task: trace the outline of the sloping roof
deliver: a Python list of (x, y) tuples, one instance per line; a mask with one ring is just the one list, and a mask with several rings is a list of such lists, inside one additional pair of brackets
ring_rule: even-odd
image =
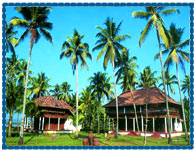
[(67, 109), (71, 111), (73, 110), (73, 108), (67, 104), (64, 100), (57, 100), (51, 96), (45, 96), (43, 97), (37, 98), (35, 101), (36, 105), (37, 103), (39, 107), (45, 107), (54, 108), (63, 109)]
[[(165, 95), (163, 91), (156, 87), (152, 87), (154, 88), (141, 89), (137, 90), (133, 90), (132, 92), (135, 102), (136, 105), (142, 105), (146, 104), (146, 98), (148, 98), (148, 104), (156, 104), (165, 103)], [(130, 91), (128, 91), (123, 93), (118, 96), (118, 106), (128, 106), (133, 105), (133, 102), (132, 97)], [(115, 107), (116, 105), (115, 99), (114, 99), (107, 104), (103, 106), (105, 107)], [(175, 100), (168, 96), (168, 102), (171, 103), (179, 105), (181, 105), (175, 101)]]

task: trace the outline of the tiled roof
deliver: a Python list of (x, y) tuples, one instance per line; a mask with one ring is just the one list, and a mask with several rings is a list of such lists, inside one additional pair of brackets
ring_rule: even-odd
[(56, 108), (63, 109), (67, 109), (71, 111), (73, 110), (73, 108), (67, 104), (64, 100), (57, 100), (51, 96), (45, 96), (43, 97), (37, 98), (35, 101), (35, 103), (39, 105), (39, 107), (45, 107)]
[[(163, 91), (156, 87), (152, 87), (154, 88), (141, 89), (137, 90), (133, 90), (132, 92), (134, 99), (136, 105), (142, 105), (146, 104), (146, 98), (148, 98), (148, 104), (156, 104), (165, 103), (165, 95)], [(118, 106), (128, 106), (133, 105), (133, 102), (132, 97), (130, 91), (128, 91), (123, 93), (118, 96)], [(114, 99), (107, 104), (103, 106), (105, 107), (115, 107), (116, 105), (115, 99)], [(171, 103), (175, 104), (180, 105), (180, 104), (170, 97), (168, 95), (168, 102)]]

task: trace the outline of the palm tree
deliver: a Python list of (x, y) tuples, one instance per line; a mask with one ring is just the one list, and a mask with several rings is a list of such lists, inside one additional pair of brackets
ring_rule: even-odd
[(182, 93), (186, 93), (187, 91), (188, 97), (189, 99), (190, 97), (190, 76), (188, 75), (186, 75), (184, 80), (182, 82), (182, 86), (181, 84), (182, 88), (181, 90), (184, 92)]
[(164, 23), (162, 18), (161, 15), (165, 15), (166, 16), (174, 13), (176, 12), (180, 13), (178, 9), (164, 9), (164, 7), (146, 7), (146, 11), (136, 11), (132, 13), (132, 16), (135, 18), (147, 19), (148, 21), (148, 22), (145, 27), (141, 33), (141, 36), (139, 42), (140, 47), (148, 34), (153, 24), (153, 29), (157, 30), (156, 31), (159, 48), (160, 57), (160, 61), (162, 70), (163, 79), (163, 83), (165, 94), (165, 98), (167, 114), (168, 122), (168, 132), (169, 136), (168, 141), (169, 144), (172, 143), (170, 128), (170, 119), (168, 102), (167, 97), (167, 92), (165, 82), (165, 78), (163, 62), (162, 57), (161, 44), (160, 40), (162, 39), (162, 40), (166, 47), (169, 47), (169, 43), (170, 43), (167, 31), (164, 26)]
[(70, 96), (71, 98), (70, 93), (71, 91), (72, 93), (72, 90), (70, 84), (67, 83), (69, 82), (63, 82), (60, 87), (60, 92), (61, 92), (59, 96), (59, 99), (63, 100), (67, 102), (71, 101), (70, 100)]
[(26, 116), (31, 118), (31, 127), (30, 125), (31, 129), (32, 131), (33, 129), (32, 118), (34, 117), (38, 117), (40, 113), (38, 109), (38, 105), (34, 103), (36, 102), (32, 101), (28, 101), (26, 104), (26, 113), (25, 111)]
[(90, 131), (92, 128), (92, 116), (94, 109), (93, 110), (94, 106), (93, 104), (95, 103), (93, 101), (95, 100), (95, 96), (92, 94), (92, 90), (90, 86), (87, 86), (81, 93), (81, 99), (80, 99), (82, 103), (81, 104), (79, 107), (79, 110), (80, 108), (82, 114), (84, 114), (86, 121), (85, 119), (85, 123), (90, 123), (88, 124), (89, 126)]
[(23, 96), (22, 91), (24, 87), (22, 83), (18, 82), (17, 78), (16, 78), (22, 71), (17, 67), (19, 67), (21, 63), (19, 59), (18, 61), (16, 55), (12, 54), (13, 55), (9, 58), (6, 58), (6, 68), (7, 66), (6, 73), (6, 112), (9, 113), (9, 117), (8, 132), (8, 137), (12, 136), (11, 135), (11, 129), (12, 125), (13, 113), (17, 111), (17, 109), (18, 105), (22, 102), (19, 100), (23, 99), (21, 97)]
[(51, 95), (57, 99), (60, 99), (61, 92), (60, 91), (60, 85), (57, 84), (53, 87), (55, 88), (50, 90), (50, 92), (53, 94)]
[(89, 78), (90, 82), (90, 87), (92, 90), (92, 94), (93, 96), (97, 96), (97, 113), (98, 129), (98, 133), (100, 132), (99, 117), (99, 110), (101, 103), (101, 98), (103, 98), (106, 94), (107, 99), (108, 99), (110, 94), (112, 93), (111, 88), (112, 88), (112, 84), (110, 82), (111, 77), (109, 77), (107, 78), (105, 73), (97, 72), (98, 73), (94, 73), (94, 76)]
[(150, 67), (148, 66), (144, 68), (143, 72), (140, 73), (140, 78), (138, 84), (139, 82), (138, 87), (143, 88), (148, 88), (156, 86), (157, 81), (158, 83), (158, 78), (154, 78), (156, 77), (154, 75), (158, 72), (156, 71), (152, 72)]
[(17, 34), (17, 32), (15, 31), (13, 31), (13, 26), (6, 24), (6, 29), (5, 34), (6, 34), (5, 38), (6, 42), (6, 51), (9, 52), (9, 49), (11, 51), (14, 56), (15, 56), (15, 49), (14, 48), (16, 44), (17, 38), (13, 36)]
[(21, 95), (21, 90), (23, 90), (23, 85), (19, 84), (16, 83), (18, 82), (14, 79), (13, 81), (12, 78), (7, 78), (6, 81), (6, 112), (9, 113), (9, 117), (8, 130), (8, 137), (11, 137), (11, 130), (13, 117), (13, 113), (16, 111), (18, 104), (19, 106), (20, 101), (20, 97), (22, 94)]
[(122, 23), (121, 21), (117, 26), (114, 22), (112, 18), (112, 20), (108, 18), (107, 19), (105, 23), (106, 28), (102, 28), (99, 26), (95, 27), (101, 31), (95, 36), (99, 39), (96, 41), (96, 45), (93, 49), (93, 51), (101, 49), (101, 50), (97, 57), (97, 60), (99, 60), (104, 53), (105, 53), (103, 65), (104, 69), (106, 69), (109, 61), (111, 62), (113, 69), (114, 87), (115, 91), (116, 105), (116, 120), (117, 118), (116, 129), (115, 138), (119, 137), (118, 136), (118, 101), (116, 84), (115, 73), (115, 63), (117, 56), (121, 55), (120, 54), (120, 51), (124, 51), (127, 49), (122, 45), (119, 43), (131, 37), (128, 35), (119, 35), (120, 27)]
[[(146, 89), (146, 92), (148, 88), (156, 86), (156, 84), (158, 81), (158, 79), (153, 76), (158, 72), (156, 71), (152, 72), (150, 67), (148, 66), (145, 68), (144, 68), (143, 72), (140, 73), (140, 78), (138, 87), (140, 87)], [(149, 101), (150, 97), (150, 96), (147, 95), (149, 93), (146, 93), (146, 97), (145, 103), (146, 109), (146, 120), (144, 136), (144, 147), (146, 144), (146, 135), (148, 124), (148, 103), (150, 100)]]
[(88, 70), (88, 66), (86, 62), (86, 58), (92, 59), (91, 55), (88, 50), (89, 48), (87, 43), (82, 43), (81, 41), (84, 37), (84, 35), (79, 35), (79, 32), (76, 30), (75, 30), (72, 38), (67, 38), (67, 41), (64, 42), (62, 46), (62, 50), (65, 50), (61, 53), (60, 58), (61, 60), (64, 57), (70, 58), (70, 62), (72, 66), (73, 71), (73, 75), (76, 70), (76, 120), (77, 118), (76, 127), (76, 138), (78, 138), (78, 65), (80, 60), (81, 62), (81, 70), (85, 65), (87, 70)]
[(34, 44), (38, 42), (40, 38), (41, 34), (50, 42), (52, 42), (52, 38), (50, 34), (47, 30), (51, 30), (52, 28), (52, 23), (48, 22), (48, 15), (51, 10), (51, 8), (45, 7), (20, 7), (16, 8), (17, 13), (18, 11), (22, 16), (24, 18), (14, 17), (14, 18), (10, 20), (11, 25), (13, 26), (25, 28), (25, 30), (24, 32), (18, 40), (16, 44), (17, 45), (20, 41), (24, 40), (27, 36), (28, 35), (30, 35), (30, 45), (28, 61), (26, 76), (25, 81), (26, 79), (25, 84), (24, 97), (23, 106), (22, 117), (20, 133), (20, 138), (18, 144), (23, 144), (23, 135), (24, 119), (25, 107), (26, 101), (26, 97), (28, 81), (29, 68), (30, 64), (32, 48), (33, 48)]
[(134, 62), (137, 58), (134, 56), (130, 58), (129, 59), (129, 54), (127, 50), (125, 53), (121, 54), (116, 63), (116, 66), (119, 67), (118, 71), (116, 73), (117, 79), (117, 83), (119, 83), (119, 84), (123, 90), (123, 92), (126, 91), (130, 91), (133, 102), (134, 109), (136, 122), (137, 127), (139, 135), (140, 135), (140, 133), (138, 121), (136, 107), (135, 102), (132, 91), (133, 90), (135, 89), (135, 86), (137, 83), (135, 79), (136, 79), (137, 72), (135, 68), (139, 66)]
[[(177, 84), (176, 77), (175, 75), (170, 75), (168, 70), (165, 70), (165, 80), (167, 81), (165, 81), (167, 88), (168, 96), (170, 96), (170, 95), (169, 91), (174, 94), (175, 94), (175, 90), (173, 86), (171, 85), (176, 84)], [(159, 87), (163, 86), (163, 79), (161, 74), (160, 78), (162, 81), (162, 83), (160, 83)]]
[[(163, 54), (167, 54), (168, 52), (168, 56), (164, 64), (164, 65), (169, 71), (170, 66), (174, 64), (175, 64), (177, 76), (178, 88), (179, 89), (180, 101), (182, 105), (182, 109), (184, 124), (185, 134), (186, 142), (188, 138), (187, 128), (186, 125), (185, 112), (184, 105), (182, 97), (180, 82), (179, 75), (179, 70), (178, 66), (181, 65), (181, 67), (185, 74), (185, 65), (184, 61), (189, 63), (189, 53), (181, 49), (185, 48), (188, 44), (189, 46), (189, 39), (188, 39), (183, 42), (181, 42), (181, 39), (184, 32), (184, 29), (180, 28), (177, 29), (175, 25), (173, 24), (170, 25), (169, 33), (171, 38), (170, 49), (167, 49), (163, 51)], [(159, 56), (157, 53), (156, 58), (160, 57)]]
[(32, 80), (30, 84), (32, 85), (29, 89), (31, 90), (31, 94), (34, 100), (35, 99), (39, 97), (49, 95), (49, 91), (47, 90), (51, 87), (48, 83), (50, 79), (45, 76), (45, 73), (38, 73), (38, 77), (36, 78), (37, 77), (32, 78)]

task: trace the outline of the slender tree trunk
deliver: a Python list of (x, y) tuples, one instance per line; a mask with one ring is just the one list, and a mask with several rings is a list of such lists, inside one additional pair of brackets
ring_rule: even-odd
[(8, 137), (11, 137), (11, 130), (12, 126), (13, 114), (11, 111), (10, 114), (8, 126)]
[(180, 84), (179, 75), (178, 66), (178, 62), (176, 62), (176, 66), (177, 76), (178, 85), (180, 98), (180, 101), (182, 105), (182, 111), (184, 123), (185, 135), (186, 142), (188, 140), (188, 136), (186, 124), (186, 118), (185, 114), (184, 103), (182, 97)]
[(29, 56), (28, 60), (27, 69), (25, 83), (24, 97), (23, 102), (22, 118), (21, 122), (20, 135), (20, 136), (18, 144), (21, 145), (23, 144), (23, 136), (24, 122), (24, 117), (25, 111), (26, 101), (27, 87), (28, 83), (29, 69), (31, 57), (32, 47), (32, 43), (29, 51)]
[(115, 92), (116, 104), (116, 117), (117, 115), (116, 120), (116, 129), (115, 136), (113, 137), (118, 138), (118, 127), (119, 121), (118, 123), (119, 119), (118, 108), (118, 100), (117, 91), (116, 84), (115, 71), (115, 64), (113, 60), (113, 71), (114, 85)]
[(168, 87), (168, 83), (167, 85), (167, 88), (168, 96), (170, 96)]
[(159, 46), (160, 60), (162, 71), (163, 79), (163, 83), (165, 96), (165, 100), (167, 113), (168, 123), (167, 121), (168, 125), (168, 133), (169, 137), (168, 140), (168, 144), (172, 144), (172, 141), (170, 127), (170, 118), (169, 109), (168, 102), (167, 93), (165, 81), (165, 74), (162, 58), (162, 54), (160, 40), (158, 29), (156, 28), (157, 37)]
[(98, 135), (100, 131), (99, 122), (99, 101), (100, 101), (98, 96), (98, 100), (97, 111), (97, 115), (98, 127)]
[(17, 129), (19, 132), (19, 113), (17, 113)]
[(146, 140), (146, 136), (148, 124), (148, 109), (147, 111), (148, 107), (148, 100), (146, 100), (146, 118), (145, 122), (146, 122), (145, 126), (144, 139), (144, 147), (146, 145), (147, 141)]
[(137, 115), (136, 107), (134, 98), (131, 88), (130, 91), (132, 97), (134, 110), (135, 114), (136, 124), (139, 136), (142, 135), (140, 133), (138, 120)]
[(76, 63), (76, 138), (78, 138), (78, 67)]
[(33, 122), (32, 121), (33, 117), (31, 115), (31, 130), (33, 130)]

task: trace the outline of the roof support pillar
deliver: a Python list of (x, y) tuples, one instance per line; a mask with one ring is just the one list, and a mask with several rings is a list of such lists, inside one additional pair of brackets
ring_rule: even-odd
[(114, 131), (114, 117), (112, 120), (112, 125)]
[(26, 117), (26, 127), (28, 130), (28, 117)]
[(109, 120), (109, 124), (108, 122), (109, 126), (109, 132), (110, 130), (110, 117)]
[(173, 127), (172, 118), (171, 119), (171, 133), (173, 131)]
[(176, 130), (177, 124), (177, 118), (175, 118), (174, 130)]
[(135, 131), (135, 118), (133, 118), (133, 131)]
[(60, 118), (58, 118), (58, 130), (60, 130)]
[(41, 117), (39, 117), (39, 131), (41, 128)]
[(153, 116), (153, 132), (155, 132), (155, 118)]
[(144, 124), (143, 119), (143, 115), (141, 115), (141, 120), (142, 132), (144, 132)]
[(165, 133), (167, 133), (167, 124), (166, 117), (164, 118), (165, 122)]
[(127, 131), (127, 116), (125, 114), (125, 131)]
[(44, 120), (45, 118), (43, 116), (42, 121), (42, 130), (44, 130)]
[(50, 118), (49, 116), (48, 126), (48, 130), (50, 130)]

